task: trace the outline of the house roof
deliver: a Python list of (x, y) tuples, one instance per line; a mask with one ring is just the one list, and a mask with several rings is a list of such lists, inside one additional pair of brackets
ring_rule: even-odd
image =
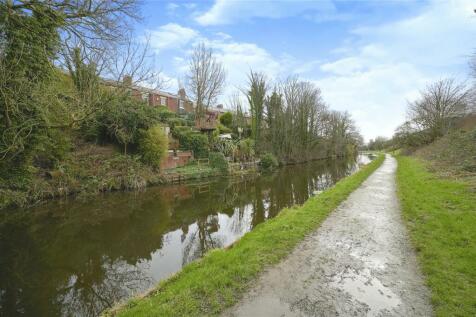
[[(149, 93), (156, 94), (162, 96), (173, 98), (181, 99), (180, 95), (178, 93), (176, 94), (157, 89), (154, 89), (138, 85), (131, 85), (130, 87), (131, 89), (145, 93)], [(120, 80), (118, 83), (118, 81), (107, 79), (103, 79), (103, 83), (104, 82), (109, 85), (114, 86), (122, 86), (123, 84)], [(185, 100), (190, 101), (192, 101), (190, 99), (186, 97)]]

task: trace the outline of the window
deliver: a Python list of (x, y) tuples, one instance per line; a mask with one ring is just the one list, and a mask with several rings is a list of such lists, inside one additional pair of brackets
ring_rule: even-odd
[(166, 106), (166, 97), (162, 96), (160, 96), (160, 105), (165, 106)]
[(184, 113), (185, 111), (184, 105), (184, 101), (183, 100), (179, 100), (179, 111), (180, 113)]

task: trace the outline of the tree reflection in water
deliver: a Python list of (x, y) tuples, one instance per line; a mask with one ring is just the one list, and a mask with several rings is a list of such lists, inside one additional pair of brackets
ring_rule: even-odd
[[(140, 266), (133, 266), (121, 261), (112, 262), (108, 259), (104, 259), (103, 263), (95, 267), (100, 267), (103, 272), (103, 277), (99, 284), (89, 280), (87, 275), (78, 276), (74, 275), (70, 277), (67, 285), (60, 287), (61, 293), (58, 297), (59, 306), (62, 308), (61, 314), (65, 316), (98, 316), (105, 307), (111, 307), (117, 302), (137, 292), (142, 291), (146, 284), (152, 285), (152, 280)], [(85, 303), (91, 303), (86, 306)]]
[(304, 203), (315, 190), (323, 190), (356, 169), (355, 160), (339, 160), (331, 162), (323, 161), (285, 167), (274, 173), (243, 179), (217, 179), (208, 184), (196, 184), (154, 187), (140, 193), (113, 193), (87, 201), (76, 200), (51, 202), (35, 209), (23, 212), (17, 210), (2, 214), (0, 222), (0, 315), (13, 316), (97, 316), (102, 310), (135, 293), (144, 291), (160, 280), (179, 270), (184, 265), (201, 256), (210, 249), (223, 247), (230, 244), (260, 223), (274, 216), (284, 207)]

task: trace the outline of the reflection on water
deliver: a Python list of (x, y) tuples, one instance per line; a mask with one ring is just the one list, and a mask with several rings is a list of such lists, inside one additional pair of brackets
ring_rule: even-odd
[(138, 292), (142, 292), (178, 270), (187, 263), (202, 256), (209, 249), (223, 247), (230, 244), (260, 223), (274, 216), (284, 207), (304, 203), (315, 190), (323, 190), (357, 169), (355, 160), (339, 160), (334, 162), (322, 161), (285, 167), (271, 174), (240, 179), (221, 178), (208, 183), (154, 187), (140, 193), (115, 193), (102, 196), (86, 202), (78, 200), (52, 202), (29, 211), (4, 213), (0, 222), (0, 316), (96, 316), (104, 309)]

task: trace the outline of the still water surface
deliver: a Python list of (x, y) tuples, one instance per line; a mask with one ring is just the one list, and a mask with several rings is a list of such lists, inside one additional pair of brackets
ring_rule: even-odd
[(97, 316), (101, 311), (119, 301), (146, 290), (161, 280), (180, 270), (182, 266), (202, 256), (207, 250), (227, 246), (260, 223), (277, 215), (282, 208), (295, 204), (302, 204), (315, 192), (332, 186), (336, 181), (356, 171), (360, 163), (368, 163), (369, 157), (360, 156), (355, 160), (319, 161), (284, 167), (271, 174), (242, 178), (219, 178), (207, 183), (152, 187), (143, 192), (121, 192), (103, 195), (87, 201), (75, 199), (68, 201), (55, 201), (27, 211), (16, 211), (3, 214), (0, 219), (0, 316)]

